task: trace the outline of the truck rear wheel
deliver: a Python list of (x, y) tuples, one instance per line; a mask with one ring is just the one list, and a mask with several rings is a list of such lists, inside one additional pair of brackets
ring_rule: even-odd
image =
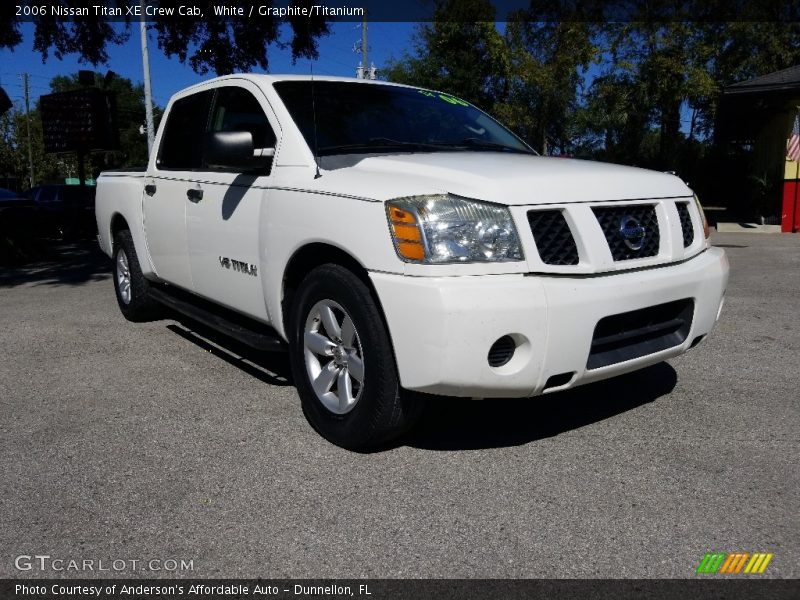
[(290, 314), (290, 348), (293, 377), (308, 421), (324, 437), (335, 444), (348, 449), (368, 449), (389, 441), (406, 431), (417, 418), (419, 400), (401, 389), (388, 332), (380, 311), (367, 285), (348, 269), (336, 264), (326, 264), (312, 270), (300, 284)]
[(113, 269), (113, 278), (116, 296), (120, 310), (127, 320), (135, 322), (142, 322), (159, 319), (160, 314), (160, 307), (149, 295), (149, 283), (143, 276), (130, 232), (126, 230), (121, 230), (114, 236)]

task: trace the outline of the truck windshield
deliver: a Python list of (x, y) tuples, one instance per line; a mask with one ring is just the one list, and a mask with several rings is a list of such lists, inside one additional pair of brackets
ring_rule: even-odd
[[(490, 151), (536, 154), (512, 133), (488, 115), (465, 101), (450, 95), (428, 90), (387, 85), (375, 85), (352, 82), (314, 81), (305, 81), (281, 81), (273, 85), (311, 149), (315, 148), (320, 156), (340, 154), (454, 151)], [(316, 133), (314, 125), (314, 112), (316, 112)]]

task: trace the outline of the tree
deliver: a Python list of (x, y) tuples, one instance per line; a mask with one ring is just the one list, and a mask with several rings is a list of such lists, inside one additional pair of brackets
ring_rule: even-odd
[[(600, 105), (593, 107), (595, 115), (615, 108), (615, 112), (599, 120), (616, 128), (606, 132), (606, 140), (622, 142), (605, 148), (613, 157), (615, 149), (622, 152), (614, 158), (628, 159), (631, 153), (640, 157), (635, 164), (673, 169), (683, 138), (681, 131), (681, 110), (689, 94), (688, 68), (693, 23), (680, 21), (655, 22), (651, 20), (640, 20), (605, 29), (605, 38), (608, 42), (610, 59), (602, 75), (594, 82), (587, 99), (591, 102), (600, 100)], [(641, 155), (641, 146), (651, 128), (657, 132), (658, 142), (655, 155)]]
[(650, 158), (646, 149), (651, 145), (644, 143), (650, 131), (650, 118), (645, 90), (631, 73), (620, 73), (610, 70), (594, 79), (583, 99), (583, 105), (577, 114), (578, 127), (583, 143), (583, 150), (591, 156), (614, 162), (641, 165)]
[[(17, 181), (17, 187), (29, 188), (29, 172), (27, 118), (24, 111), (13, 109), (0, 117), (0, 178)], [(74, 160), (69, 157), (58, 157), (44, 153), (41, 120), (37, 109), (30, 111), (30, 136), (35, 178), (34, 185), (59, 177), (60, 173), (76, 169)]]
[[(314, 58), (318, 56), (317, 38), (329, 34), (329, 26), (326, 20), (312, 12), (311, 16), (295, 16), (288, 19), (290, 38), (287, 42), (281, 38), (281, 20), (274, 16), (232, 19), (215, 16), (213, 1), (203, 0), (192, 3), (201, 10), (204, 18), (182, 17), (153, 17), (152, 26), (157, 31), (158, 45), (167, 56), (177, 56), (181, 62), (188, 62), (196, 72), (203, 74), (212, 71), (219, 75), (240, 71), (248, 71), (257, 66), (268, 71), (268, 46), (273, 44), (281, 48), (290, 48), (293, 60), (301, 57)], [(108, 63), (108, 46), (126, 42), (130, 33), (130, 21), (126, 19), (125, 28), (116, 27), (107, 19), (101, 16), (90, 16), (68, 21), (49, 13), (36, 18), (33, 47), (46, 61), (51, 51), (58, 59), (67, 54), (78, 54), (82, 60), (95, 65)], [(12, 4), (3, 8), (0, 18), (0, 47), (13, 48), (21, 44), (20, 20), (10, 9)], [(85, 7), (86, 3), (75, 0), (63, 0), (59, 3), (66, 8)], [(297, 7), (311, 7), (311, 0), (299, 0), (293, 3)]]
[(562, 153), (572, 150), (574, 140), (580, 135), (574, 115), (578, 108), (577, 90), (583, 82), (585, 70), (598, 57), (598, 50), (593, 42), (594, 23), (575, 19), (557, 22), (543, 21), (540, 11), (531, 9), (516, 15), (507, 25), (505, 40), (511, 59), (511, 72), (508, 76), (508, 94), (503, 98), (499, 98), (496, 112), (509, 126), (526, 139), (543, 154), (549, 154), (553, 145)]
[(449, 1), (437, 2), (433, 23), (420, 26), (414, 41), (414, 52), (390, 63), (383, 73), (389, 80), (449, 91), (495, 115), (534, 146), (546, 153), (552, 140), (563, 153), (576, 135), (571, 114), (577, 107), (576, 90), (582, 79), (582, 72), (597, 55), (592, 39), (593, 26), (590, 22), (576, 18), (560, 22), (542, 22), (543, 10), (557, 11), (559, 5), (555, 2), (513, 14), (503, 35), (496, 29), (494, 8), (487, 0)]
[(697, 125), (701, 134), (709, 135), (713, 130), (719, 96), (725, 86), (800, 64), (800, 22), (770, 21), (766, 22), (748, 21), (699, 23), (693, 48), (694, 56), (691, 72), (701, 76), (693, 78), (693, 83), (700, 81), (700, 85), (693, 85), (690, 100), (697, 113)]
[(416, 85), (453, 93), (485, 110), (492, 110), (498, 96), (504, 93), (505, 75), (508, 70), (508, 56), (504, 42), (494, 23), (495, 11), (488, 0), (448, 0), (437, 2), (433, 22), (418, 26), (415, 38), (413, 54), (406, 53), (399, 59), (390, 61), (382, 75), (391, 81)]

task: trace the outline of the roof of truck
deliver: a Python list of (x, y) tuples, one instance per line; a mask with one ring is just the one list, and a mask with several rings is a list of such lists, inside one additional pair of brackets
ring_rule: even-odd
[(242, 73), (222, 76), (207, 80), (188, 87), (181, 91), (188, 90), (194, 88), (221, 81), (237, 79), (244, 79), (252, 81), (256, 83), (267, 83), (269, 84), (281, 81), (325, 81), (347, 82), (357, 84), (382, 85), (389, 85), (403, 87), (415, 87), (402, 84), (381, 80), (358, 79), (351, 77), (328, 76), (287, 74), (261, 74)]

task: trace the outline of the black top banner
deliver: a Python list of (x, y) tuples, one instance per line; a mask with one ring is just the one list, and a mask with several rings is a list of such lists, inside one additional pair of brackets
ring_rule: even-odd
[(286, 0), (215, 1), (195, 0), (176, 1), (96, 0), (92, 1), (58, 0), (20, 0), (2, 3), (0, 9), (3, 20), (34, 21), (41, 19), (70, 21), (99, 20), (126, 22), (134, 20), (159, 21), (178, 19), (205, 20), (251, 20), (268, 19), (293, 20), (308, 18), (344, 21), (423, 22), (432, 21), (476, 21), (480, 20), (511, 21), (523, 19), (546, 22), (567, 21), (605, 22), (734, 21), (789, 22), (800, 21), (800, 0), (486, 0), (482, 2), (461, 3), (455, 0)]

